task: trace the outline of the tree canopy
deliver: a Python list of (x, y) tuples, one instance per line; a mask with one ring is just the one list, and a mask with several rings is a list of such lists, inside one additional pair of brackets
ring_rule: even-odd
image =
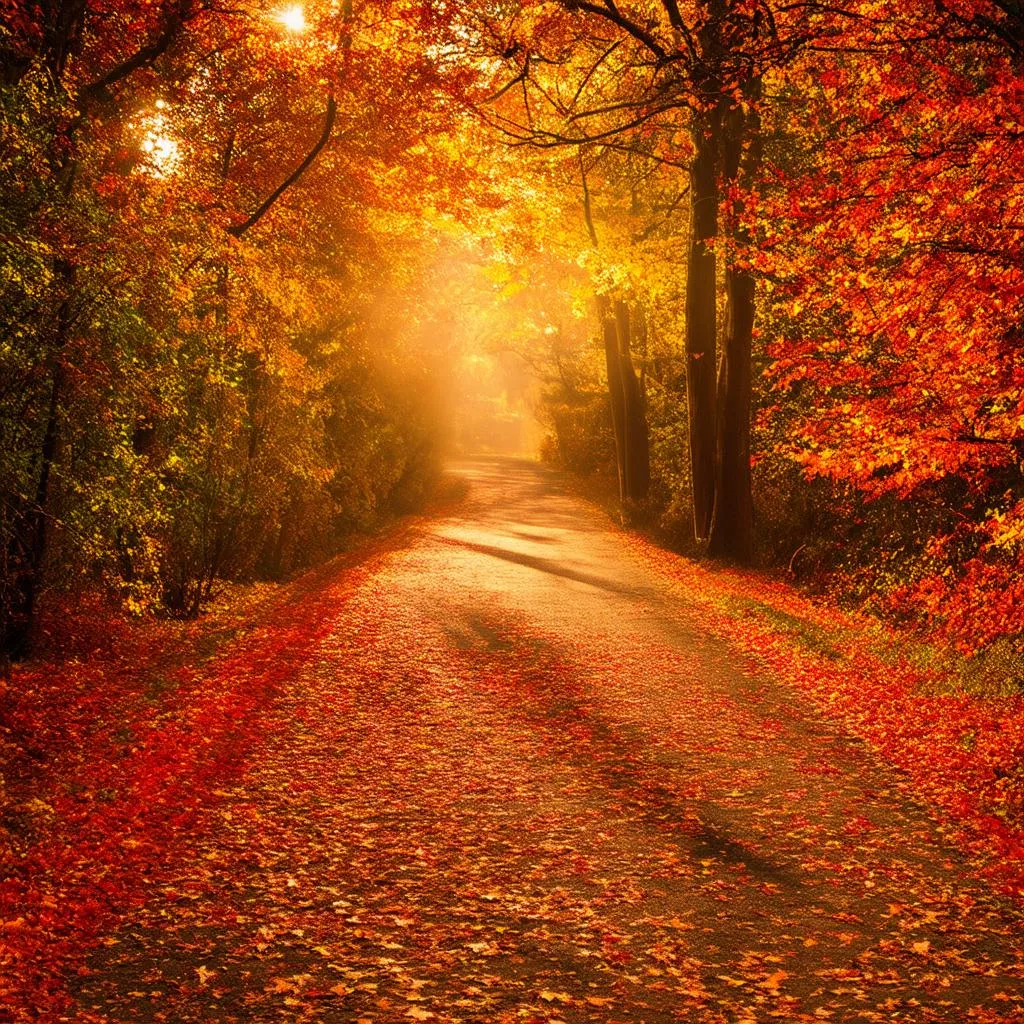
[(777, 2), (773, 0), (611, 0), (258, 2), (254, 0), (9, 0), (0, 9), (3, 137), (0, 166), (0, 617), (6, 651), (24, 651), (41, 594), (99, 586), (130, 610), (196, 614), (222, 580), (285, 575), (334, 552), (350, 531), (421, 500), (455, 424), (456, 396), (489, 368), (492, 412), (532, 401), (550, 456), (579, 471), (615, 473), (624, 511), (715, 557), (775, 564), (929, 625), (969, 651), (999, 641), (1019, 652), (1024, 576), (1024, 447), (1022, 106), (1024, 10), (1016, 0)]

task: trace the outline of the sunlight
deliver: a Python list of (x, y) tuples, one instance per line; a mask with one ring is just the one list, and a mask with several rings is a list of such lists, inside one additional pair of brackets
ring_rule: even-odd
[(180, 160), (180, 147), (173, 138), (153, 132), (142, 142), (142, 148), (156, 173), (161, 176), (165, 176), (171, 172)]
[(140, 147), (145, 156), (145, 170), (152, 175), (162, 178), (171, 174), (179, 167), (182, 158), (181, 147), (170, 131), (168, 119), (163, 112), (167, 105), (164, 100), (158, 99), (155, 104), (158, 112), (143, 119), (138, 126), (142, 135)]
[(305, 31), (308, 24), (306, 20), (303, 6), (299, 4), (294, 4), (279, 9), (274, 15), (274, 19), (288, 31), (299, 34)]

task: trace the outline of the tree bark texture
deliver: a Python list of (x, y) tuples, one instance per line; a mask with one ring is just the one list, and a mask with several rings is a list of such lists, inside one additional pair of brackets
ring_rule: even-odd
[(621, 300), (611, 300), (606, 296), (598, 296), (597, 301), (605, 353), (609, 398), (614, 432), (620, 503), (643, 500), (648, 493), (650, 480), (649, 437), (644, 398), (631, 356), (631, 313), (628, 304)]
[(619, 352), (618, 332), (611, 301), (606, 296), (598, 296), (597, 302), (605, 354), (607, 383), (614, 437), (619, 489), (620, 505), (626, 501), (627, 491), (626, 448), (625, 440), (626, 436), (625, 415), (626, 403)]
[(632, 344), (634, 321), (629, 305), (620, 299), (614, 302), (614, 314), (622, 391), (624, 437), (623, 441), (624, 457), (623, 475), (625, 479), (625, 499), (639, 502), (648, 496), (650, 482), (649, 434), (643, 392), (632, 361)]
[(716, 285), (717, 264), (714, 243), (718, 230), (719, 193), (717, 171), (721, 124), (720, 112), (716, 109), (695, 114), (691, 130), (695, 151), (690, 173), (691, 180), (690, 197), (691, 231), (687, 272), (686, 317), (686, 357), (689, 446), (695, 535), (698, 540), (706, 540), (710, 534), (714, 505), (716, 446)]
[[(753, 508), (750, 460), (750, 433), (752, 378), (752, 348), (755, 317), (755, 279), (749, 271), (737, 264), (735, 249), (750, 245), (750, 235), (742, 220), (742, 207), (737, 199), (727, 213), (726, 231), (731, 245), (725, 275), (727, 317), (717, 385), (717, 438), (715, 475), (715, 503), (708, 551), (713, 555), (747, 564), (753, 555)], [(757, 105), (760, 95), (760, 80), (752, 79), (743, 86), (749, 106), (735, 104), (725, 119), (723, 141), (724, 178), (728, 182), (749, 186), (761, 163), (762, 151)]]

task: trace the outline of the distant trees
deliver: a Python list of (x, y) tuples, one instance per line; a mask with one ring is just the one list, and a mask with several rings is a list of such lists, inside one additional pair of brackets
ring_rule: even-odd
[[(650, 484), (650, 460), (649, 435), (643, 391), (634, 366), (632, 349), (637, 326), (643, 329), (642, 313), (624, 297), (599, 292), (595, 299), (605, 355), (605, 373), (614, 439), (620, 503), (624, 508), (631, 502), (642, 502), (647, 496)], [(594, 220), (591, 198), (582, 154), (580, 154), (583, 217), (590, 239), (596, 250), (600, 244)]]
[(597, 303), (604, 346), (606, 377), (616, 451), (620, 500), (623, 505), (645, 500), (650, 484), (649, 437), (644, 398), (633, 362), (632, 351), (634, 333), (637, 323), (636, 313), (626, 301), (599, 296)]

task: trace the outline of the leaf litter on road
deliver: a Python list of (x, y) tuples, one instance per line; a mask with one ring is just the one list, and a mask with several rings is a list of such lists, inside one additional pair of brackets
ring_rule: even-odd
[[(500, 483), (478, 478), (469, 506), (354, 570), (343, 571), (299, 614), (266, 623), (260, 637), (225, 654), (193, 698), (115, 772), (112, 798), (84, 811), (56, 801), (53, 822), (24, 863), (39, 873), (19, 889), (26, 911), (5, 956), (8, 966), (33, 956), (33, 969), (6, 982), (15, 1020), (306, 1021), (658, 1024), (670, 1021), (1024, 1021), (1019, 906), (990, 886), (877, 754), (795, 689), (749, 661), (731, 634), (673, 575), (628, 554), (622, 539), (579, 503), (556, 491), (538, 495), (536, 470)], [(508, 526), (523, 520), (551, 536), (542, 570)], [(65, 850), (45, 873), (43, 857)], [(96, 778), (108, 778), (98, 749)]]

